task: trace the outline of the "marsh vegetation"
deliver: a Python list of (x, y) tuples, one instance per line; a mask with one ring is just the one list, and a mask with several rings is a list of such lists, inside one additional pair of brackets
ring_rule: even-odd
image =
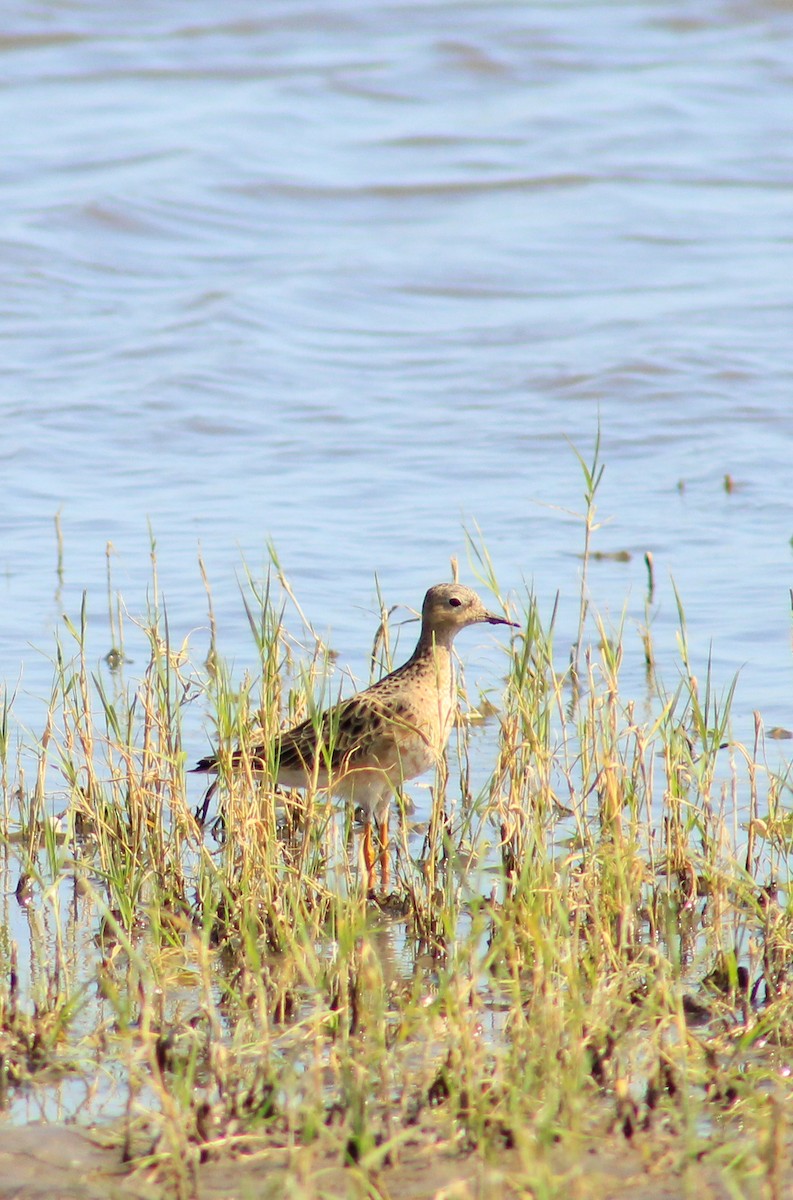
[[(403, 803), (392, 817), (392, 889), (372, 901), (361, 886), (354, 815), (320, 794), (280, 792), (242, 771), (223, 777), (206, 822), (195, 820), (202, 784), (186, 771), (205, 748), (184, 742), (185, 714), (201, 710), (209, 740), (223, 749), (308, 716), (339, 689), (330, 652), (305, 618), (275, 557), (267, 579), (248, 578), (243, 591), (256, 667), (241, 679), (224, 662), (207, 585), (209, 656), (195, 663), (189, 644), (173, 645), (154, 567), (147, 613), (138, 628), (149, 649), (144, 665), (125, 663), (123, 610), (111, 591), (112, 646), (103, 662), (90, 657), (87, 608), (65, 620), (54, 645), (52, 694), (37, 731), (16, 729), (10, 694), (1, 713), (3, 878), (6, 918), (0, 940), (0, 1106), (8, 1109), (20, 1094), (58, 1092), (62, 1116), (89, 1121), (99, 1097), (118, 1156), (161, 1194), (191, 1197), (208, 1162), (291, 1164), (290, 1196), (327, 1195), (327, 1162), (346, 1168), (351, 1195), (388, 1196), (387, 1177), (408, 1151), (501, 1164), (503, 1195), (602, 1195), (585, 1157), (594, 1146), (630, 1144), (655, 1176), (707, 1182), (717, 1195), (783, 1196), (787, 1171), (792, 1039), (789, 773), (767, 762), (761, 720), (748, 746), (734, 740), (730, 722), (732, 687), (691, 664), (680, 602), (677, 674), (670, 688), (655, 677), (650, 600), (643, 629), (609, 628), (587, 601), (599, 465), (584, 468), (586, 498), (580, 620), (575, 644), (556, 644), (554, 613), (540, 613), (530, 594), (505, 601), (481, 543), (470, 541), (471, 567), (482, 589), (520, 625), (486, 694), (471, 695), (460, 675), (460, 714), (445, 768), (430, 784), (424, 811)], [(626, 652), (644, 655), (648, 693), (640, 700), (624, 694), (620, 674)], [(392, 666), (394, 625), (384, 596), (372, 677)], [(20, 947), (10, 935), (12, 907), (25, 912), (29, 939)]]

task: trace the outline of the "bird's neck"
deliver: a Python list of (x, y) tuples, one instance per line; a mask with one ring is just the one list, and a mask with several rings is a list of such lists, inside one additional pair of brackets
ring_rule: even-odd
[(422, 629), (420, 637), (412, 656), (412, 661), (421, 660), (450, 660), (452, 644), (455, 630), (436, 630)]

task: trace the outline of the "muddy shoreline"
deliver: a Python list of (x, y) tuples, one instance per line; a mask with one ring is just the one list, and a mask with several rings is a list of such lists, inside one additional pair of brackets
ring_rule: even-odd
[(678, 1139), (645, 1138), (630, 1142), (617, 1135), (573, 1147), (557, 1145), (544, 1155), (538, 1148), (506, 1151), (494, 1162), (420, 1139), (402, 1146), (395, 1161), (367, 1173), (358, 1167), (341, 1167), (337, 1156), (315, 1149), (273, 1149), (243, 1157), (224, 1156), (194, 1167), (186, 1163), (181, 1174), (168, 1167), (135, 1171), (125, 1167), (107, 1129), (84, 1130), (64, 1125), (33, 1124), (0, 1130), (0, 1200), (164, 1200), (173, 1196), (194, 1200), (239, 1200), (288, 1196), (309, 1200), (333, 1196), (361, 1200), (378, 1197), (408, 1200), (511, 1200), (538, 1194), (582, 1200), (679, 1200), (696, 1195), (713, 1200), (741, 1195), (746, 1200), (779, 1200), (792, 1192), (793, 1178), (789, 1154), (783, 1178), (741, 1179), (739, 1194), (722, 1173), (720, 1164), (709, 1161), (706, 1152), (686, 1154)]

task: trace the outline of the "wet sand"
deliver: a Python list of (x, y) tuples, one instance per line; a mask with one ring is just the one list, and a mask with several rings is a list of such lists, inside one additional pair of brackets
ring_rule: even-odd
[(106, 1146), (107, 1133), (65, 1126), (35, 1124), (0, 1131), (0, 1200), (154, 1200), (179, 1195), (200, 1200), (275, 1200), (287, 1195), (309, 1200), (333, 1196), (361, 1200), (370, 1197), (398, 1200), (512, 1200), (539, 1194), (573, 1200), (678, 1200), (696, 1195), (702, 1200), (719, 1200), (740, 1194), (746, 1200), (767, 1200), (793, 1194), (793, 1171), (787, 1165), (784, 1179), (759, 1178), (727, 1181), (714, 1166), (696, 1157), (683, 1168), (679, 1143), (649, 1139), (634, 1145), (615, 1137), (582, 1147), (576, 1163), (568, 1151), (551, 1151), (544, 1163), (506, 1150), (495, 1163), (485, 1163), (478, 1155), (461, 1155), (419, 1140), (400, 1148), (398, 1161), (367, 1177), (355, 1168), (345, 1168), (315, 1149), (291, 1152), (275, 1150), (240, 1158), (225, 1158), (199, 1166), (194, 1176), (186, 1166), (181, 1192), (174, 1182), (141, 1171), (131, 1172), (121, 1164), (118, 1148)]

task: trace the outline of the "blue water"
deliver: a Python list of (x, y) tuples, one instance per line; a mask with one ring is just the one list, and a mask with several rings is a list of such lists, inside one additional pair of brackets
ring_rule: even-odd
[[(465, 582), (476, 582), (466, 554), (466, 531), (490, 550), (503, 594), (520, 614), (533, 591), (546, 623), (558, 599), (556, 653), (563, 669), (577, 631), (584, 480), (573, 447), (590, 462), (599, 431), (604, 472), (593, 549), (630, 558), (592, 561), (587, 579), (593, 606), (616, 628), (625, 620), (622, 697), (642, 705), (649, 693), (639, 631), (647, 612), (646, 551), (653, 553), (656, 584), (649, 610), (659, 673), (670, 690), (679, 678), (675, 584), (685, 607), (693, 670), (724, 691), (739, 672), (732, 731), (751, 744), (756, 709), (767, 726), (793, 727), (791, 640), (793, 420), (793, 139), (793, 9), (782, 3), (724, 0), (384, 2), (298, 1), (12, 3), (6, 3), (0, 49), (0, 351), (3, 367), (0, 397), (0, 688), (14, 696), (9, 785), (36, 777), (31, 752), (45, 725), (56, 633), (70, 650), (61, 614), (76, 619), (86, 592), (91, 656), (97, 663), (111, 647), (107, 591), (122, 593), (128, 680), (145, 668), (145, 641), (135, 624), (152, 600), (152, 538), (172, 645), (186, 644), (197, 667), (209, 646), (200, 552), (211, 583), (220, 649), (238, 680), (258, 663), (240, 592), (247, 572), (264, 579), (273, 545), (307, 617), (339, 654), (339, 667), (363, 682), (379, 613), (377, 583), (387, 605), (416, 606), (457, 556)], [(12, 1118), (102, 1116), (119, 1102), (109, 1074), (85, 1097), (82, 1082), (16, 1096)], [(468, 630), (458, 641), (470, 684), (499, 692), (504, 631)], [(27, 918), (10, 893), (2, 899), (3, 924), (20, 947), (20, 971), (35, 960), (37, 905)], [(212, 734), (199, 701), (186, 714), (186, 752), (205, 754)], [(471, 742), (473, 780), (487, 778), (495, 748), (487, 731)], [(91, 915), (66, 936), (78, 964), (93, 952)], [(310, 648), (297, 612), (287, 607), (287, 627)], [(790, 743), (768, 743), (771, 763)], [(400, 631), (406, 653), (415, 629)]]
[[(150, 530), (174, 643), (188, 637), (197, 663), (206, 651), (206, 603), (197, 554), (205, 559), (219, 622), (219, 644), (238, 676), (257, 662), (238, 588), (245, 566), (262, 578), (271, 541), (307, 615), (360, 681), (377, 621), (376, 579), (388, 604), (418, 605), (427, 585), (447, 577), (452, 554), (469, 583), (464, 530), (481, 530), (504, 592), (521, 608), (531, 587), (547, 619), (558, 592), (560, 663), (576, 633), (583, 480), (571, 446), (590, 458), (599, 426), (604, 474), (594, 549), (631, 552), (630, 561), (591, 564), (592, 603), (616, 622), (627, 612), (626, 698), (646, 688), (637, 623), (644, 619), (646, 550), (654, 555), (657, 585), (651, 613), (659, 666), (674, 685), (677, 616), (672, 579), (685, 604), (695, 670), (703, 671), (711, 649), (717, 686), (740, 672), (735, 731), (749, 738), (755, 708), (770, 725), (792, 726), (790, 638), (793, 422), (792, 11), (775, 3), (338, 3), (143, 3), (131, 9), (102, 1), (7, 6), (1, 50), (4, 166), (0, 182), (0, 343), (3, 359), (0, 537), (0, 670), (23, 728), (40, 733), (50, 685), (53, 631), (87, 591), (95, 657), (109, 650), (106, 557), (131, 619), (144, 612), (150, 590)], [(461, 648), (475, 679), (490, 685), (501, 666), (490, 634), (470, 634)], [(133, 675), (143, 653), (130, 619), (126, 621)], [(63, 533), (63, 579), (57, 573), (56, 513)], [(208, 744), (197, 714), (195, 754)]]

